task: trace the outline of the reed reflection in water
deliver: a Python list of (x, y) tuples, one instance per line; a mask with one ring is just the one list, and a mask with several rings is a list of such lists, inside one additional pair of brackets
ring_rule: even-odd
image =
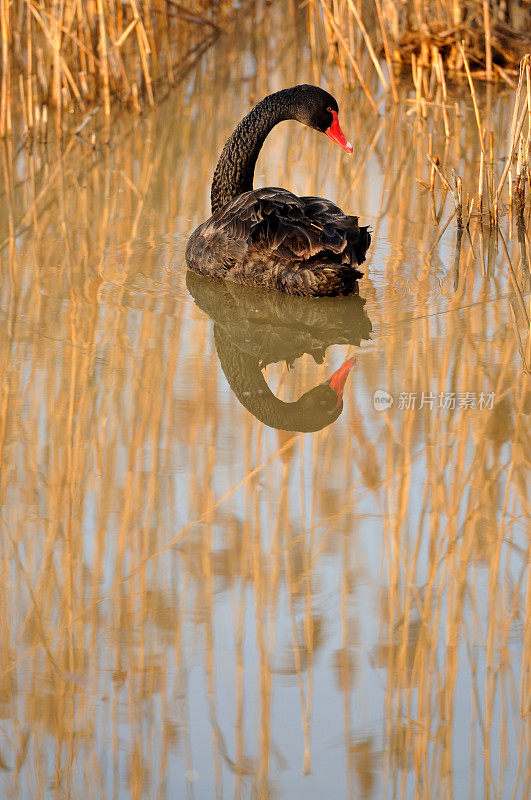
[[(375, 233), (358, 299), (352, 297), (351, 333), (305, 324), (315, 341), (298, 345), (302, 319), (294, 314), (296, 369), (281, 363), (263, 364), (268, 385), (282, 401), (291, 402), (326, 380), (346, 357), (357, 356), (336, 421), (313, 434), (295, 434), (267, 427), (241, 405), (224, 376), (213, 331), (224, 308), (194, 293), (200, 309), (186, 289), (183, 255), (187, 235), (207, 213), (211, 169), (221, 144), (254, 97), (307, 78), (307, 62), (271, 64), (271, 55), (252, 43), (253, 32), (234, 52), (222, 41), (190, 79), (187, 100), (168, 104), (144, 119), (118, 121), (116, 147), (93, 151), (74, 139), (61, 156), (52, 143), (27, 152), (2, 143), (3, 187), (0, 362), (1, 538), (0, 571), (0, 787), (4, 797), (255, 797), (529, 797), (531, 606), (528, 493), (531, 393), (516, 345), (509, 303), (522, 310), (504, 251), (474, 226), (456, 262), (454, 229), (443, 229), (448, 202), (436, 227), (419, 185), (429, 132), (412, 126), (403, 106), (379, 121), (360, 111), (356, 96), (339, 98), (357, 156), (348, 164), (317, 137), (281, 129), (265, 149), (259, 181), (332, 198), (354, 213), (365, 211)], [(437, 408), (438, 397), (449, 392), (494, 395), (491, 407)], [(517, 231), (506, 246), (524, 305), (530, 302)], [(473, 119), (447, 145), (474, 170)], [(385, 412), (373, 408), (377, 389), (396, 398)], [(400, 393), (417, 394), (417, 408), (400, 408)], [(236, 287), (224, 287), (235, 306), (246, 309)], [(230, 83), (219, 63), (247, 79)], [(418, 408), (421, 392), (433, 393), (437, 401)], [(506, 114), (503, 97), (493, 103), (493, 117)]]

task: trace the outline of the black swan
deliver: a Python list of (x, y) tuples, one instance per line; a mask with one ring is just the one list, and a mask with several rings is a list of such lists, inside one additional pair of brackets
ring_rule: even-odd
[(188, 241), (185, 258), (190, 268), (204, 275), (223, 278), (248, 286), (273, 288), (293, 295), (330, 296), (350, 294), (357, 289), (357, 279), (363, 275), (355, 268), (362, 263), (371, 240), (367, 227), (359, 227), (357, 217), (344, 214), (338, 206), (325, 199), (314, 197), (298, 197), (284, 189), (271, 187), (253, 190), (253, 179), (256, 160), (267, 135), (280, 121), (293, 119), (324, 133), (348, 152), (352, 152), (352, 145), (346, 141), (338, 122), (338, 105), (333, 96), (316, 86), (300, 85), (271, 94), (257, 104), (239, 124), (224, 146), (214, 174), (211, 191), (212, 216), (195, 230)]
[(304, 394), (295, 402), (283, 402), (272, 393), (261, 372), (268, 364), (285, 361), (290, 368), (296, 359), (308, 352), (319, 365), (324, 361), (326, 349), (333, 344), (360, 345), (361, 341), (369, 339), (372, 327), (364, 308), (365, 300), (356, 295), (332, 299), (325, 298), (317, 303), (307, 298), (289, 297), (280, 293), (241, 286), (227, 281), (212, 279), (187, 271), (187, 286), (197, 305), (214, 320), (214, 339), (221, 366), (231, 388), (242, 405), (262, 423), (281, 430), (304, 432), (317, 431), (334, 422), (343, 410), (343, 388), (354, 361), (349, 358), (325, 381)]

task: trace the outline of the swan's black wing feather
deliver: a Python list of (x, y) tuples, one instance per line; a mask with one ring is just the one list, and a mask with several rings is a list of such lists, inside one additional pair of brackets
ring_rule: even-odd
[(357, 279), (363, 274), (354, 268), (363, 262), (371, 239), (368, 229), (359, 227), (357, 217), (344, 214), (339, 207), (327, 200), (315, 197), (298, 197), (283, 189), (272, 187), (244, 193), (227, 204), (196, 230), (189, 241), (186, 252), (188, 266), (206, 275), (222, 277), (247, 285), (266, 286), (294, 294), (309, 295), (333, 295), (351, 292)]

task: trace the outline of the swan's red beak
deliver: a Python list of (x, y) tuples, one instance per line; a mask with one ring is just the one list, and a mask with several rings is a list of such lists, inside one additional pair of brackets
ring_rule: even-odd
[(337, 112), (331, 110), (333, 117), (333, 121), (329, 128), (325, 130), (326, 135), (343, 149), (350, 154), (353, 150), (353, 147), (351, 143), (347, 141), (341, 129), (339, 124)]
[(332, 389), (335, 391), (338, 399), (337, 406), (341, 403), (343, 396), (343, 392), (344, 386), (350, 371), (355, 363), (355, 359), (352, 358), (345, 361), (330, 377), (327, 381)]

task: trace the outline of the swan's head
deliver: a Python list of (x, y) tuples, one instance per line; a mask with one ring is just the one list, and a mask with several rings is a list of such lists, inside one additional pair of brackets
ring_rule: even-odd
[(319, 87), (311, 85), (301, 85), (289, 90), (291, 95), (289, 103), (293, 118), (310, 127), (324, 133), (333, 141), (350, 154), (353, 149), (351, 143), (347, 141), (341, 129), (338, 118), (338, 103), (332, 95)]

